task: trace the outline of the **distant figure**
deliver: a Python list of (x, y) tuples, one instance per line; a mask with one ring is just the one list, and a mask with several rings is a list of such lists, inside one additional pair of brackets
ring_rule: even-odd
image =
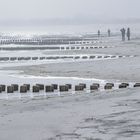
[(100, 30), (98, 30), (98, 37), (100, 37)]
[(130, 39), (130, 28), (127, 28), (127, 36), (129, 42)]
[(108, 37), (112, 36), (111, 35), (111, 31), (112, 30), (108, 29)]
[(122, 37), (122, 41), (125, 41), (126, 30), (123, 28), (119, 31), (121, 31)]

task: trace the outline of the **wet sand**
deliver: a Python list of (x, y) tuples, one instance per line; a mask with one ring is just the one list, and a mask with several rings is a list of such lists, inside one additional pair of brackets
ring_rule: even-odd
[(125, 140), (123, 139), (137, 140), (139, 139), (140, 131), (140, 125), (139, 121), (140, 117), (140, 110), (139, 89), (124, 89), (126, 90), (88, 94), (69, 96), (53, 98), (45, 99), (24, 100), (8, 101), (1, 101), (0, 106), (1, 110), (0, 117), (0, 139), (5, 140), (11, 139), (18, 140), (32, 140), (68, 140), (77, 140), (98, 139), (103, 140), (120, 139)]
[[(99, 140), (139, 140), (140, 134), (140, 101), (139, 88), (134, 89), (112, 90), (111, 91), (97, 92), (81, 94), (70, 96), (69, 95), (65, 96), (51, 98), (33, 99), (16, 100), (0, 101), (0, 139), (5, 140), (9, 140), (9, 138), (12, 140), (55, 140), (90, 140), (94, 139)], [(114, 60), (94, 61), (54, 64), (46, 64), (34, 66), (27, 66), (11, 68), (7, 68), (10, 70), (22, 70), (21, 74), (33, 75), (50, 76), (63, 76), (67, 77), (72, 76), (89, 78), (106, 79), (112, 81), (129, 81), (140, 82), (140, 55), (140, 49), (138, 45), (136, 45), (134, 40), (134, 43), (119, 43), (123, 46), (117, 46), (116, 48), (96, 49), (91, 52), (86, 53), (96, 53), (126, 55), (138, 55), (132, 58), (128, 57)]]
[[(103, 79), (112, 81), (116, 80), (132, 82), (139, 82), (140, 80), (140, 73), (139, 75), (140, 69), (140, 47), (138, 46), (132, 41), (132, 43), (121, 43), (118, 45), (122, 44), (122, 46), (121, 47), (116, 45), (116, 47), (112, 48), (97, 49), (91, 50), (67, 51), (62, 51), (58, 53), (59, 54), (84, 54), (95, 54), (93, 53), (100, 54), (104, 54), (121, 55), (125, 55), (126, 57), (127, 58), (121, 58), (117, 59), (93, 61), (92, 60), (88, 61), (77, 62), (75, 61), (66, 63), (62, 63), (44, 64), (36, 66), (28, 66), (7, 68), (7, 69), (14, 70), (18, 70), (22, 71), (21, 74), (34, 75), (39, 76), (37, 75), (44, 76), (54, 76), (65, 77), (69, 77), (74, 76), (72, 77), (92, 78)], [(53, 51), (55, 52), (44, 52), (45, 54), (49, 53), (57, 54), (58, 51)], [(131, 55), (135, 57), (127, 57)], [(115, 46), (115, 41), (114, 44)]]

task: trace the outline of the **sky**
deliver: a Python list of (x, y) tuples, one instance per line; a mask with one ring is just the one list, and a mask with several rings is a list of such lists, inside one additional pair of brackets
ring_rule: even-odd
[(0, 22), (4, 24), (11, 24), (19, 20), (23, 22), (24, 20), (27, 21), (37, 21), (55, 19), (54, 21), (60, 20), (71, 19), (75, 20), (82, 19), (93, 19), (102, 19), (100, 20), (107, 19), (129, 19), (131, 18), (140, 19), (140, 7), (139, 9), (140, 4), (140, 0), (0, 0)]

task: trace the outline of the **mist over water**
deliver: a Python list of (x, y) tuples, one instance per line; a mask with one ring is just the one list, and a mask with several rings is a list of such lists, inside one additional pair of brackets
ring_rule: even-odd
[(125, 28), (130, 27), (132, 33), (135, 34), (140, 34), (140, 24), (136, 23), (136, 24), (131, 23), (127, 24), (126, 23), (124, 24), (91, 24), (73, 25), (54, 25), (40, 26), (25, 27), (21, 26), (13, 27), (0, 27), (0, 31), (1, 33), (5, 33), (12, 34), (12, 33), (17, 34), (50, 34), (75, 34), (75, 35), (79, 34), (91, 33), (96, 34), (99, 29), (103, 34), (107, 32), (108, 29), (110, 29), (112, 33), (120, 33), (120, 29), (123, 27)]

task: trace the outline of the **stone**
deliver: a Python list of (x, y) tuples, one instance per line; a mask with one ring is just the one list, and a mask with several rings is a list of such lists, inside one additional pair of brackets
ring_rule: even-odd
[(104, 89), (112, 89), (113, 85), (112, 87), (112, 84), (106, 84), (104, 87)]
[(127, 85), (123, 84), (121, 84), (120, 83), (119, 88), (127, 88)]
[(38, 60), (38, 57), (32, 57), (32, 60)]
[(110, 86), (114, 87), (114, 83), (106, 83), (106, 85), (112, 85)]
[(70, 90), (71, 88), (72, 90), (72, 84), (66, 84)]
[(10, 61), (14, 61), (18, 59), (16, 57), (12, 57), (11, 56)]
[(7, 86), (7, 93), (14, 93), (14, 87), (12, 86)]
[(47, 58), (45, 57), (40, 57), (40, 60), (45, 60)]
[(84, 86), (82, 85), (75, 85), (75, 91), (83, 91), (84, 90)]
[(90, 90), (98, 90), (99, 86), (98, 88), (98, 85), (90, 85)]
[(93, 83), (92, 85), (98, 86), (99, 89), (100, 85), (99, 83), (98, 83)]
[(27, 86), (23, 85), (21, 86), (20, 87), (20, 93), (27, 93)]
[(44, 85), (42, 84), (36, 84), (36, 86), (38, 86), (40, 90), (44, 90)]
[(134, 87), (140, 87), (140, 83), (136, 83), (135, 82)]
[(14, 91), (18, 91), (19, 85), (17, 84), (11, 84), (13, 85), (10, 85), (14, 87)]
[(48, 92), (54, 92), (54, 89), (52, 85), (48, 85), (46, 86), (45, 87), (45, 91)]
[(23, 85), (27, 87), (27, 91), (31, 90), (30, 89), (30, 84), (25, 84)]
[(40, 87), (36, 85), (32, 87), (32, 92), (35, 93), (40, 91)]
[(59, 91), (62, 92), (68, 91), (69, 89), (70, 88), (66, 85), (60, 85), (59, 87)]
[(80, 59), (80, 56), (75, 56), (74, 59)]
[(84, 83), (80, 83), (79, 85), (84, 86), (82, 87), (86, 88), (86, 84)]
[(56, 84), (52, 84), (52, 88), (53, 86), (54, 90), (57, 90), (58, 89), (58, 85)]
[(0, 93), (2, 93), (2, 87), (0, 85)]
[(97, 58), (102, 58), (102, 56), (97, 56)]
[(121, 83), (122, 85), (126, 85), (128, 88), (129, 84), (130, 83)]
[(88, 57), (87, 56), (83, 56), (82, 59), (87, 59)]
[(2, 87), (2, 91), (5, 91), (6, 89), (6, 85), (0, 85)]

